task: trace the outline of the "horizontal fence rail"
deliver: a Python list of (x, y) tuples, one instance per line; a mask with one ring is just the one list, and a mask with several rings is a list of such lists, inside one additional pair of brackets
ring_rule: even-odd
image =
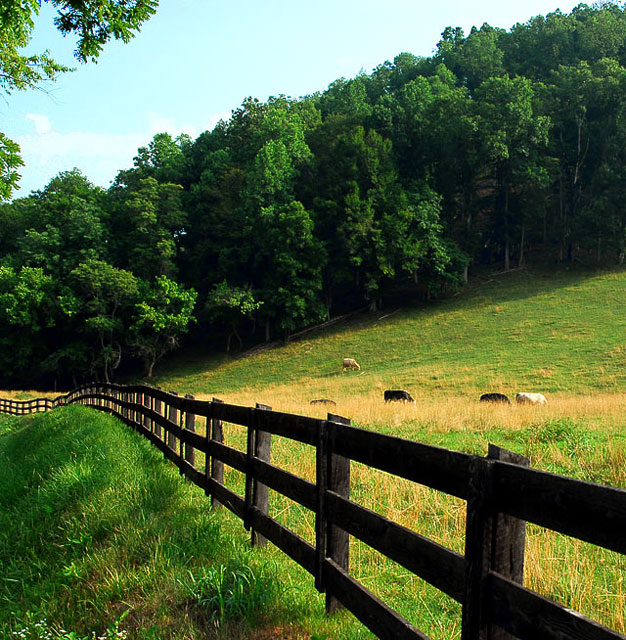
[[(78, 403), (112, 414), (143, 435), (180, 469), (180, 473), (205, 491), (214, 507), (224, 506), (241, 519), (251, 534), (251, 544), (261, 546), (270, 541), (313, 576), (317, 590), (326, 593), (327, 612), (344, 606), (381, 639), (429, 639), (350, 575), (349, 567), (349, 538), (355, 537), (462, 604), (461, 640), (536, 640), (626, 640), (623, 635), (522, 586), (526, 521), (626, 555), (626, 491), (531, 469), (526, 458), (491, 445), (485, 458), (355, 428), (344, 418), (329, 413), (326, 420), (272, 411), (268, 406), (245, 407), (227, 404), (217, 399), (203, 402), (148, 386), (91, 383), (55, 399), (41, 398), (25, 401), (0, 399), (0, 412), (20, 416)], [(350, 466), (351, 460), (465, 500), (467, 505), (465, 554), (455, 552), (350, 500)], [(312, 483), (270, 463), (272, 434), (315, 447), (316, 479)], [(314, 546), (268, 515), (270, 489), (305, 507), (315, 514), (315, 542)], [(244, 452), (224, 444), (224, 422), (246, 427), (246, 448)], [(245, 495), (240, 495), (224, 485), (224, 464), (245, 475)], [(197, 416), (206, 419), (205, 434), (196, 432)], [(204, 453), (204, 466), (196, 466), (196, 451)]]

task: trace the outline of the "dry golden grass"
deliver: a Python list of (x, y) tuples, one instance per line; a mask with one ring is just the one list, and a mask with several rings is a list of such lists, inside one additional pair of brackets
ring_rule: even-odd
[[(626, 442), (619, 437), (626, 416), (626, 394), (597, 394), (586, 396), (554, 395), (545, 407), (486, 405), (467, 397), (417, 397), (415, 405), (383, 402), (381, 388), (367, 393), (345, 397), (331, 396), (338, 404), (331, 411), (352, 418), (353, 424), (411, 439), (427, 440), (485, 455), (489, 442), (499, 435), (504, 438), (518, 436), (512, 443), (530, 457), (532, 466), (546, 470), (564, 469), (567, 474), (626, 488)], [(626, 632), (626, 559), (614, 553), (533, 525), (528, 526), (525, 585), (622, 633)], [(456, 551), (463, 553), (466, 509), (464, 501), (353, 462), (351, 484), (353, 500)], [(383, 599), (401, 608), (408, 602), (438, 598), (438, 605), (449, 612), (430, 629), (433, 637), (450, 638), (458, 635), (460, 610), (454, 602), (442, 595), (434, 596), (431, 588), (358, 541), (352, 540), (352, 570), (354, 575)], [(309, 405), (309, 400), (318, 396), (304, 388), (275, 387), (236, 393), (221, 399), (234, 404), (252, 405), (259, 400), (281, 411), (325, 417), (327, 409)], [(580, 430), (606, 435), (605, 446), (599, 447), (573, 443), (579, 449), (568, 451), (555, 442), (535, 441), (532, 435), (544, 425), (566, 420), (565, 424), (583, 425)], [(315, 460), (312, 449), (276, 437), (273, 444), (272, 459), (274, 463), (312, 481), (315, 476)], [(271, 498), (271, 514), (311, 543), (314, 539), (314, 519), (311, 513), (273, 492)], [(226, 475), (233, 489), (242, 488), (240, 475), (233, 471)], [(232, 446), (243, 447), (243, 436), (230, 435)], [(456, 447), (447, 442), (456, 435), (463, 438)], [(411, 608), (402, 612), (411, 619)]]
[[(626, 393), (581, 395), (556, 394), (548, 397), (548, 406), (512, 405), (493, 405), (478, 402), (478, 396), (413, 396), (417, 403), (383, 403), (384, 386), (380, 385), (365, 392), (356, 391), (345, 395), (316, 393), (303, 385), (286, 386), (282, 385), (220, 395), (220, 399), (232, 404), (251, 406), (258, 402), (270, 405), (275, 410), (322, 418), (329, 412), (350, 418), (353, 424), (367, 428), (392, 433), (395, 427), (410, 432), (411, 424), (425, 426), (434, 431), (446, 432), (470, 429), (475, 432), (487, 431), (495, 428), (516, 430), (525, 428), (546, 420), (568, 418), (588, 421), (589, 427), (616, 428), (626, 423)], [(336, 407), (310, 405), (310, 400), (324, 397), (336, 401)], [(195, 398), (209, 400), (213, 396), (199, 394)]]

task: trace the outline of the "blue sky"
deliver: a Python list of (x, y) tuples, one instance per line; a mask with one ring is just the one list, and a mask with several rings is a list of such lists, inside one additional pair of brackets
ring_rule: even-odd
[(528, 0), (523, 3), (490, 0), (431, 2), (416, 0), (321, 0), (305, 2), (298, 0), (162, 0), (157, 13), (130, 44), (109, 43), (96, 64), (79, 65), (72, 57), (75, 42), (58, 34), (51, 23), (55, 12), (44, 2), (29, 52), (49, 49), (57, 60), (77, 69), (39, 90), (15, 93), (0, 102), (0, 129), (20, 143), (25, 163), (18, 198), (44, 186), (57, 173), (78, 166), (93, 183), (107, 188), (118, 171), (131, 166), (138, 147), (147, 144), (156, 133), (166, 131), (174, 135), (184, 132), (194, 137), (213, 127), (219, 118), (227, 119), (248, 95), (264, 100), (277, 93), (297, 97), (325, 89), (334, 80), (367, 71), (405, 51), (418, 55), (431, 55), (445, 26), (462, 26), (466, 32), (474, 25), (489, 24), (507, 29), (538, 14), (545, 14), (559, 8), (567, 14), (578, 2)]

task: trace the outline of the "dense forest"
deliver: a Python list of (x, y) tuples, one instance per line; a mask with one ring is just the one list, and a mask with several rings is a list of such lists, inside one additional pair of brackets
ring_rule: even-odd
[(333, 82), (326, 91), (295, 100), (281, 95), (262, 102), (249, 97), (229, 118), (195, 139), (158, 134), (147, 147), (139, 149), (131, 169), (120, 171), (108, 191), (91, 185), (78, 169), (55, 177), (44, 189), (0, 206), (0, 383), (112, 378), (121, 363), (143, 362), (147, 374), (193, 324), (194, 340), (220, 340), (222, 348), (239, 349), (243, 342), (281, 337), (347, 309), (380, 305), (386, 292), (400, 288), (428, 298), (461, 288), (477, 265), (499, 263), (504, 270), (535, 260), (623, 263), (626, 248), (626, 12), (620, 3), (606, 2), (535, 17), (506, 31), (485, 24), (466, 35), (458, 28), (446, 28), (431, 58), (403, 53), (366, 74)]

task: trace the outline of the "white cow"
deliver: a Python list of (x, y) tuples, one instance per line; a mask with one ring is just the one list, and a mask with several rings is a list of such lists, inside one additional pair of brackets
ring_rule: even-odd
[(543, 394), (539, 393), (534, 393), (522, 392), (516, 394), (516, 402), (519, 404), (542, 405), (547, 405), (547, 399)]
[(346, 371), (348, 369), (355, 370), (353, 369), (360, 370), (360, 366), (356, 361), (355, 359), (351, 358), (344, 358), (343, 361), (343, 371)]

